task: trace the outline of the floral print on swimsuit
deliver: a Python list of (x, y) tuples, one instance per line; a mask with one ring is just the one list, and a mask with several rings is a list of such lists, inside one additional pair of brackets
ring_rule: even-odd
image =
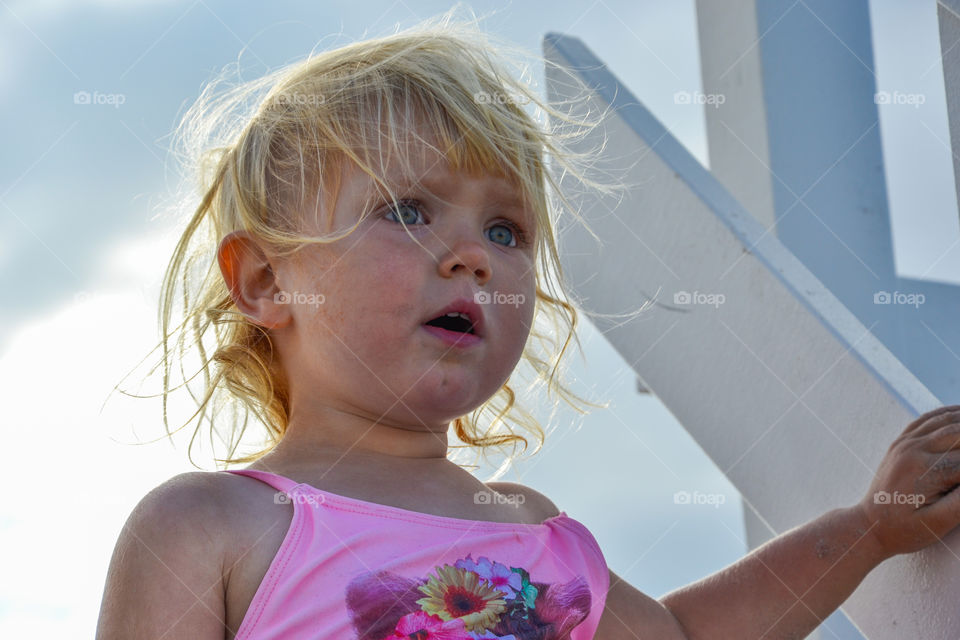
[(417, 640), (564, 640), (590, 613), (591, 596), (588, 584), (581, 575), (563, 584), (534, 582), (527, 570), (498, 563), (484, 556), (474, 561), (471, 554), (450, 565), (437, 566), (426, 578), (410, 579), (385, 571), (366, 572), (353, 579), (346, 588), (346, 601), (358, 640), (385, 640), (402, 638)]

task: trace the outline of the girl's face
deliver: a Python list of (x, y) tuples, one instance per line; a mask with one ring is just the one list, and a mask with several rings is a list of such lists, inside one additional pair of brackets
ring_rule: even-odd
[[(521, 203), (520, 193), (505, 180), (489, 175), (478, 177), (451, 173), (442, 155), (422, 146), (414, 159), (415, 175), (406, 179), (387, 168), (387, 181), (393, 188), (400, 204), (396, 208), (388, 197), (367, 198), (377, 190), (374, 181), (354, 165), (347, 162), (332, 212), (321, 202), (315, 215), (304, 216), (304, 232), (317, 235), (347, 229), (357, 222), (365, 204), (372, 213), (347, 237), (329, 244), (306, 246), (294, 259), (278, 267), (277, 286), (287, 293), (291, 322), (277, 332), (278, 346), (290, 386), (292, 419), (316, 416), (331, 408), (385, 424), (425, 426), (445, 431), (450, 421), (475, 409), (492, 396), (511, 374), (521, 355), (531, 327), (535, 297), (535, 215)], [(426, 325), (459, 299), (476, 304), (471, 311), (479, 336), (467, 336), (451, 346)]]

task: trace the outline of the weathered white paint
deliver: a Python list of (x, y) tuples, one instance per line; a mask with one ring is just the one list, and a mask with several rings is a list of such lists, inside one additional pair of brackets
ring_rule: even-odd
[[(890, 442), (918, 415), (941, 404), (830, 291), (743, 208), (602, 65), (578, 40), (549, 33), (543, 45), (547, 59), (574, 70), (594, 90), (589, 105), (596, 111), (612, 104), (617, 112), (580, 145), (581, 151), (605, 143), (603, 156), (592, 177), (616, 176), (632, 185), (620, 200), (592, 194), (565, 180), (566, 195), (577, 203), (602, 245), (574, 221), (561, 226), (560, 241), (567, 282), (592, 321), (705, 450), (772, 530), (780, 533), (838, 507), (860, 501)], [(873, 571), (844, 605), (844, 610), (870, 640), (914, 638), (944, 640), (960, 638), (960, 616), (954, 613), (960, 589), (960, 534), (916, 554), (892, 558)], [(546, 72), (548, 97), (555, 105), (574, 96), (569, 79), (550, 67)], [(675, 293), (725, 297), (721, 304), (680, 304)], [(653, 305), (634, 320), (622, 317), (659, 291)]]
[(937, 6), (942, 62), (947, 103), (951, 145), (953, 152), (953, 162), (956, 187), (960, 203), (960, 0), (939, 0)]
[(769, 166), (770, 162), (761, 63), (761, 48), (757, 46), (758, 40), (755, 0), (696, 0), (703, 95), (719, 97), (704, 109), (708, 141), (710, 171), (740, 203), (765, 227), (775, 232), (775, 213)]

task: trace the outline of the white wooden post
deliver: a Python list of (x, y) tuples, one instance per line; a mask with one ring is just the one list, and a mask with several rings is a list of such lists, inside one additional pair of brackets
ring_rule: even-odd
[(953, 151), (953, 161), (956, 189), (960, 203), (960, 0), (938, 0), (937, 9), (940, 36), (941, 54), (949, 121), (951, 147)]

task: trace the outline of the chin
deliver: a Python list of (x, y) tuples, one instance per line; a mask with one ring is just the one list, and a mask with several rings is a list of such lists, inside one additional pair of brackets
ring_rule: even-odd
[(429, 407), (429, 415), (439, 421), (448, 421), (471, 412), (485, 402), (490, 397), (479, 392), (474, 382), (466, 380), (461, 385), (447, 377), (441, 385), (429, 383), (430, 375), (419, 382), (417, 392), (402, 396), (404, 404), (412, 408), (416, 406)]

